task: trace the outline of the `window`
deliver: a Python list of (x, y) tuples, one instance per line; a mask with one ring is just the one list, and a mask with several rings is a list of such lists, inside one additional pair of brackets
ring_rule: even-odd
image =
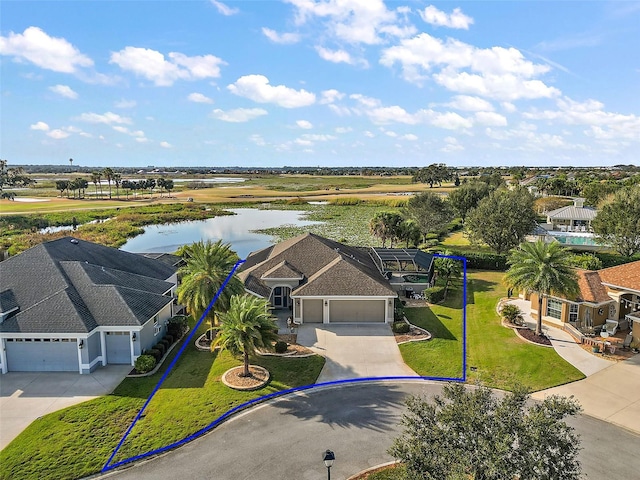
[(578, 308), (579, 308), (578, 304), (570, 304), (569, 315), (569, 322), (573, 322), (574, 323), (578, 321)]
[(562, 306), (562, 302), (556, 299), (548, 298), (547, 301), (547, 310), (546, 315), (560, 320), (561, 316)]
[(158, 335), (160, 333), (161, 329), (161, 327), (159, 323), (159, 319), (157, 315), (156, 315), (153, 320), (154, 322), (154, 336)]

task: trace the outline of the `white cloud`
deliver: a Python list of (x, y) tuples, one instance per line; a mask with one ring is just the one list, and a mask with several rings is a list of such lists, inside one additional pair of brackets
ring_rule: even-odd
[(463, 146), (459, 144), (458, 140), (454, 137), (448, 137), (444, 138), (445, 146), (439, 150), (446, 153), (451, 153), (457, 151), (464, 150)]
[(68, 86), (59, 84), (54, 86), (49, 87), (49, 90), (63, 97), (71, 99), (78, 99), (78, 94)]
[(347, 133), (353, 131), (353, 128), (349, 127), (336, 127), (335, 130), (335, 132), (340, 134)]
[(406, 134), (399, 137), (402, 139), (410, 141), (417, 141), (419, 137), (414, 134)]
[(388, 130), (383, 132), (388, 136), (393, 138), (398, 137), (398, 135), (397, 133), (393, 131)]
[(179, 52), (170, 52), (167, 59), (161, 52), (150, 49), (128, 46), (118, 52), (112, 52), (110, 62), (117, 65), (123, 70), (132, 72), (137, 76), (148, 79), (158, 86), (171, 86), (176, 80), (198, 80), (208, 78), (216, 78), (220, 76), (220, 66), (227, 63), (212, 55), (195, 56), (189, 57)]
[(324, 134), (304, 134), (300, 137), (306, 140), (313, 141), (325, 141), (334, 140), (338, 137), (336, 137), (332, 135)]
[(618, 139), (624, 139), (640, 141), (640, 117), (632, 114), (627, 115), (605, 111), (604, 106), (601, 102), (591, 99), (581, 102), (577, 102), (567, 97), (564, 97), (556, 101), (558, 110), (533, 111), (523, 113), (523, 117), (529, 119), (555, 121), (566, 124), (587, 126), (589, 128), (583, 132), (588, 136), (601, 140)]
[(262, 75), (248, 75), (239, 78), (235, 83), (227, 86), (230, 92), (236, 95), (247, 98), (259, 103), (273, 103), (285, 108), (295, 108), (307, 106), (315, 103), (316, 98), (315, 94), (303, 90), (296, 90), (283, 85), (273, 86), (269, 84), (268, 78)]
[(481, 98), (472, 96), (462, 95), (454, 96), (452, 101), (444, 105), (458, 110), (469, 111), (493, 111), (494, 109), (493, 105), (489, 102)]
[(122, 99), (122, 100), (115, 102), (114, 106), (117, 108), (126, 109), (135, 107), (138, 103), (134, 100), (126, 100)]
[(275, 43), (282, 44), (292, 44), (297, 43), (300, 39), (300, 35), (296, 33), (279, 33), (274, 30), (264, 27), (263, 26), (262, 32), (268, 39)]
[(264, 139), (261, 135), (257, 134), (254, 134), (249, 137), (249, 140), (259, 146), (266, 146), (266, 143)]
[(420, 11), (420, 15), (426, 23), (436, 26), (442, 26), (450, 28), (468, 30), (469, 26), (474, 23), (474, 19), (464, 14), (463, 14), (460, 8), (455, 8), (451, 14), (449, 14), (437, 9), (434, 5), (427, 6), (424, 11)]
[(294, 143), (301, 146), (312, 146), (313, 144), (313, 142), (312, 141), (299, 138), (294, 140)]
[(363, 132), (364, 136), (365, 136), (369, 138), (374, 138), (375, 136), (372, 132), (368, 131), (365, 131)]
[(48, 136), (57, 140), (66, 138), (70, 136), (70, 133), (64, 131), (60, 129), (56, 129), (49, 131), (47, 134)]
[(346, 63), (352, 65), (360, 65), (364, 67), (368, 67), (369, 65), (367, 61), (363, 59), (355, 59), (346, 51), (342, 49), (336, 50), (332, 50), (325, 48), (321, 46), (316, 46), (315, 48), (320, 57), (325, 60), (330, 62), (337, 63)]
[(112, 124), (130, 124), (132, 123), (131, 119), (127, 117), (123, 117), (117, 114), (111, 112), (107, 112), (103, 114), (98, 114), (91, 112), (89, 113), (84, 113), (77, 117), (78, 120), (83, 121), (90, 123), (103, 124), (111, 125)]
[(225, 111), (217, 109), (212, 112), (213, 117), (219, 120), (235, 123), (246, 122), (267, 114), (266, 110), (258, 108), (247, 109), (243, 108), (236, 109)]
[(338, 100), (341, 100), (345, 95), (337, 90), (335, 89), (328, 89), (330, 90), (325, 90), (321, 92), (321, 98), (319, 103), (324, 104), (328, 104), (333, 103)]
[(396, 106), (374, 108), (366, 112), (372, 122), (377, 124), (400, 123), (414, 125), (422, 122), (427, 118), (431, 111), (420, 110), (414, 114), (411, 114), (401, 107), (396, 105)]
[(502, 102), (501, 105), (504, 110), (509, 113), (514, 113), (517, 109), (515, 105), (513, 103), (509, 102)]
[(521, 52), (514, 48), (497, 47), (482, 49), (451, 38), (444, 41), (424, 32), (412, 38), (402, 40), (400, 44), (383, 50), (380, 62), (383, 66), (392, 67), (397, 63), (401, 66), (403, 78), (408, 81), (419, 85), (432, 76), (437, 83), (453, 91), (503, 100), (514, 100), (520, 98), (530, 98), (551, 97), (559, 95), (560, 91), (556, 88), (545, 85), (542, 81), (534, 78), (549, 71), (551, 67), (534, 63), (524, 58)]
[(303, 129), (309, 129), (313, 128), (313, 127), (312, 123), (306, 120), (300, 120), (296, 121), (296, 123), (297, 126)]
[(446, 129), (454, 130), (461, 129), (470, 128), (473, 126), (473, 122), (469, 119), (465, 118), (454, 112), (447, 112), (443, 113), (437, 112), (439, 113), (435, 113), (430, 123), (434, 126)]
[(489, 126), (507, 126), (507, 120), (504, 116), (494, 112), (475, 112), (475, 123), (480, 125)]
[(79, 67), (89, 67), (93, 65), (93, 61), (81, 52), (64, 38), (50, 36), (38, 27), (31, 26), (25, 29), (22, 34), (12, 32), (6, 37), (0, 35), (0, 54), (11, 56), (17, 61), (27, 61), (41, 68), (63, 73), (76, 73)]
[(213, 104), (213, 100), (210, 98), (201, 93), (200, 93), (195, 92), (188, 95), (187, 99), (192, 102), (199, 103)]
[(149, 139), (145, 137), (137, 137), (135, 138), (136, 142), (141, 143), (145, 143), (149, 142)]
[(47, 123), (40, 121), (37, 122), (37, 123), (30, 125), (30, 129), (32, 130), (47, 131), (49, 130), (49, 126)]
[(116, 126), (112, 126), (113, 130), (125, 134), (135, 137), (140, 138), (144, 138), (145, 136), (144, 132), (141, 130), (132, 131), (130, 130), (126, 127), (118, 125), (114, 125)]
[(327, 31), (329, 38), (334, 37), (339, 40), (351, 44), (363, 43), (369, 45), (381, 43), (381, 35), (392, 36), (404, 36), (415, 33), (415, 28), (406, 24), (406, 20), (399, 19), (395, 11), (388, 10), (386, 6), (382, 0), (351, 0), (343, 1), (285, 0), (296, 8), (296, 24), (301, 25), (316, 19), (325, 20), (324, 26)]
[(374, 98), (365, 96), (361, 94), (350, 94), (349, 98), (357, 101), (360, 106), (367, 108), (373, 108), (377, 107), (381, 105), (381, 100)]
[(225, 16), (231, 16), (235, 14), (239, 13), (239, 9), (230, 7), (223, 3), (219, 1), (215, 0), (210, 0), (211, 4), (215, 6), (219, 13)]
[(329, 104), (328, 107), (329, 109), (339, 116), (346, 116), (351, 115), (351, 110), (347, 107), (341, 106), (334, 104)]
[(169, 142), (163, 141), (161, 141), (159, 145), (163, 148), (167, 148), (166, 149), (172, 148), (172, 146)]

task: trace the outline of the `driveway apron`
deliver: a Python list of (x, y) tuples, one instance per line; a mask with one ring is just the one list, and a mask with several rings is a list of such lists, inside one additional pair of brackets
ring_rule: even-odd
[(419, 376), (404, 363), (390, 326), (385, 324), (374, 324), (314, 325), (308, 324), (299, 326), (298, 333), (298, 343), (307, 347), (326, 358), (326, 363), (319, 376), (316, 383), (357, 378), (373, 378), (397, 376)]
[(81, 374), (70, 372), (10, 372), (0, 376), (0, 450), (7, 445), (36, 419), (46, 414), (104, 395), (111, 393), (131, 370), (131, 365), (108, 365), (97, 370), (90, 374)]

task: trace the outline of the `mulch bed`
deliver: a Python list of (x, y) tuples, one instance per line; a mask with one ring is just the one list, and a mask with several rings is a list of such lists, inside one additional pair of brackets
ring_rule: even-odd
[(542, 335), (536, 335), (535, 331), (531, 330), (527, 328), (521, 328), (517, 330), (518, 334), (527, 340), (531, 342), (536, 343), (541, 345), (550, 346), (552, 345), (551, 341), (546, 336)]
[(267, 370), (258, 366), (250, 365), (249, 368), (250, 376), (246, 377), (242, 376), (244, 370), (243, 366), (236, 367), (229, 370), (223, 375), (223, 383), (234, 389), (243, 390), (251, 390), (260, 388), (268, 383), (270, 376)]
[(397, 343), (400, 343), (415, 340), (427, 340), (431, 338), (431, 334), (427, 331), (421, 328), (411, 325), (409, 333), (394, 333), (394, 336)]
[[(312, 354), (315, 353), (308, 348), (304, 346), (297, 344), (297, 334), (278, 334), (278, 341), (282, 341), (288, 343), (287, 351), (280, 355), (288, 357), (293, 357)], [(275, 354), (271, 350), (270, 352), (261, 352), (259, 353)]]

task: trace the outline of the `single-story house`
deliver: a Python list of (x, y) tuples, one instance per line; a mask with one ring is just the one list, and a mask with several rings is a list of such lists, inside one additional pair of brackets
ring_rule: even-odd
[(0, 263), (0, 368), (3, 374), (10, 371), (75, 371), (85, 374), (108, 364), (133, 364), (142, 351), (151, 347), (164, 336), (169, 319), (175, 314), (175, 293), (178, 281), (175, 259), (165, 255), (150, 258), (70, 237), (64, 237), (31, 248)]
[[(565, 324), (569, 323), (579, 330), (587, 329), (603, 325), (607, 322), (616, 326), (616, 330), (632, 330), (633, 338), (636, 343), (640, 344), (640, 260), (629, 263), (596, 271), (577, 269), (580, 292), (579, 297), (570, 299), (557, 296), (550, 296), (543, 299), (543, 322), (552, 325), (561, 327)], [(537, 317), (538, 303), (537, 294), (533, 293), (524, 297), (531, 300), (531, 314)]]
[(584, 207), (584, 198), (574, 198), (574, 204), (556, 209), (547, 213), (547, 230), (566, 232), (591, 232), (591, 222), (597, 217), (597, 210), (592, 207)]
[[(241, 268), (239, 275), (249, 293), (267, 299), (275, 309), (289, 309), (294, 323), (327, 323), (392, 322), (394, 317), (394, 302), (400, 290), (406, 288), (406, 280), (392, 281), (399, 276), (388, 269), (389, 263), (401, 268), (406, 266), (411, 274), (420, 272), (428, 278), (422, 282), (423, 288), (433, 272), (432, 256), (413, 250), (396, 249), (397, 255), (392, 259), (388, 254), (394, 249), (375, 249), (352, 247), (311, 233), (307, 233), (250, 254)], [(407, 257), (402, 264), (397, 259)], [(417, 263), (410, 258), (419, 258)]]

